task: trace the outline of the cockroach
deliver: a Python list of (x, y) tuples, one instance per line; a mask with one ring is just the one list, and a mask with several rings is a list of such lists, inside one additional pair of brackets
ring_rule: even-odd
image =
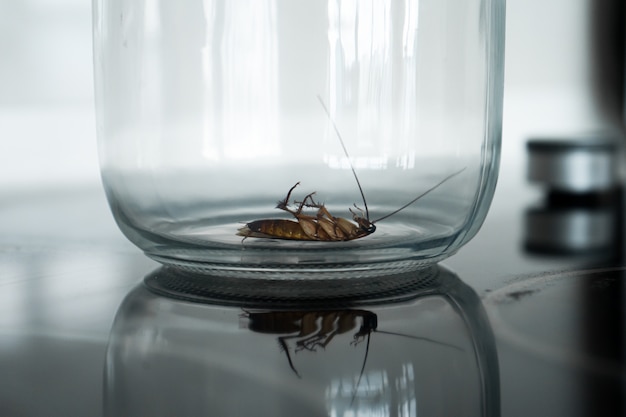
[[(349, 208), (353, 221), (343, 218), (333, 216), (324, 205), (314, 201), (313, 197), (315, 192), (308, 194), (300, 202), (294, 201), (294, 208), (290, 208), (289, 202), (293, 191), (300, 183), (298, 182), (292, 186), (283, 200), (278, 201), (276, 208), (290, 213), (295, 219), (273, 219), (255, 220), (238, 229), (237, 235), (244, 237), (267, 238), (307, 241), (348, 241), (365, 237), (375, 232), (377, 223), (394, 215), (408, 207), (455, 176), (461, 173), (465, 168), (450, 175), (399, 208), (371, 222), (365, 196), (356, 171), (350, 160), (348, 152), (338, 128), (329, 111), (320, 96), (317, 97), (332, 124), (338, 138), (349, 163), (362, 199), (364, 210), (354, 205), (356, 211)], [(318, 211), (313, 215), (303, 213), (305, 208), (312, 208)]]
[(320, 347), (324, 348), (332, 341), (335, 336), (348, 332), (357, 328), (357, 319), (361, 321), (358, 331), (354, 335), (351, 344), (358, 345), (367, 335), (367, 342), (366, 355), (369, 347), (369, 334), (377, 329), (377, 317), (375, 313), (364, 310), (347, 310), (307, 311), (245, 312), (243, 316), (249, 319), (248, 328), (254, 332), (274, 334), (286, 334), (277, 338), (281, 350), (285, 352), (290, 368), (299, 378), (300, 376), (293, 363), (288, 343), (289, 339), (296, 339), (294, 351), (298, 352), (304, 350), (314, 352)]
[(424, 337), (415, 336), (381, 330), (378, 329), (378, 318), (375, 313), (367, 310), (351, 309), (342, 310), (300, 311), (278, 311), (256, 312), (245, 311), (241, 316), (248, 319), (248, 329), (257, 333), (280, 335), (277, 339), (281, 350), (285, 352), (291, 370), (299, 377), (301, 376), (294, 366), (290, 352), (289, 340), (295, 339), (294, 352), (306, 351), (314, 352), (319, 348), (325, 348), (337, 336), (357, 329), (350, 344), (357, 345), (367, 338), (365, 356), (363, 365), (364, 369), (370, 343), (370, 336), (372, 332), (391, 335), (401, 336), (433, 343), (456, 349), (461, 349), (456, 346)]
[[(316, 352), (318, 348), (325, 349), (336, 336), (356, 330), (350, 345), (357, 345), (365, 340), (366, 344), (364, 357), (357, 382), (355, 386), (358, 388), (366, 366), (370, 345), (370, 337), (373, 332), (404, 337), (425, 341), (458, 350), (464, 350), (460, 347), (428, 338), (381, 330), (378, 329), (378, 318), (375, 313), (367, 310), (353, 309), (341, 309), (343, 310), (280, 311), (252, 312), (244, 310), (243, 317), (248, 319), (248, 329), (254, 332), (267, 334), (282, 335), (277, 338), (280, 350), (285, 352), (289, 366), (298, 378), (303, 378), (295, 367), (290, 352), (291, 348), (296, 353), (303, 351)], [(290, 347), (288, 342), (295, 338), (295, 347)]]

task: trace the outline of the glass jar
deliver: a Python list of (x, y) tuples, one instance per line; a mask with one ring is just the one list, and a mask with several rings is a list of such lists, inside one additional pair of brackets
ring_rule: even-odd
[(304, 272), (357, 273), (415, 269), (450, 256), (476, 234), (486, 215), (495, 188), (500, 150), (503, 77), (504, 0), (162, 0), (94, 0), (94, 51), (98, 140), (102, 179), (114, 217), (124, 234), (150, 257), (169, 265), (220, 274), (269, 272), (278, 277), (292, 277)]

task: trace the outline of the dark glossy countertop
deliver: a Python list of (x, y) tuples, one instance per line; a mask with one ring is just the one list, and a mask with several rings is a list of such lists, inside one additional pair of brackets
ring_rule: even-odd
[[(0, 206), (0, 416), (199, 415), (349, 415), (355, 407), (361, 415), (428, 415), (575, 416), (624, 414), (624, 263), (621, 241), (621, 199), (610, 200), (615, 235), (607, 245), (575, 252), (527, 250), (526, 220), (530, 209), (542, 203), (541, 191), (526, 185), (521, 170), (504, 167), (490, 214), (477, 237), (425, 278), (416, 276), (414, 287), (380, 301), (341, 306), (307, 305), (276, 309), (270, 304), (250, 306), (236, 302), (198, 304), (160, 296), (146, 289), (142, 279), (160, 267), (125, 240), (114, 224), (100, 188), (3, 193)], [(321, 330), (305, 332), (305, 321), (317, 320)]]

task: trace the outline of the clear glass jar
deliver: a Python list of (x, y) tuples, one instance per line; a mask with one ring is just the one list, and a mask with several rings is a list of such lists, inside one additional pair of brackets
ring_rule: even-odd
[(503, 76), (504, 0), (186, 0), (174, 2), (167, 0), (94, 0), (94, 48), (97, 120), (102, 180), (115, 218), (124, 234), (150, 257), (166, 264), (224, 274), (263, 271), (289, 278), (304, 271), (353, 272), (414, 269), (449, 256), (475, 235), (486, 215), (496, 183), (500, 147)]

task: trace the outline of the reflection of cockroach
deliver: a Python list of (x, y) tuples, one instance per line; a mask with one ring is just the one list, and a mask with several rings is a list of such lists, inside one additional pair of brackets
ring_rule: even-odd
[[(410, 206), (421, 198), (464, 170), (460, 170), (448, 176), (401, 207), (373, 221), (370, 221), (369, 212), (364, 193), (340, 133), (322, 99), (318, 96), (319, 101), (332, 123), (349, 163), (363, 201), (364, 211), (354, 205), (358, 212), (349, 209), (352, 214), (354, 223), (344, 218), (333, 216), (324, 205), (313, 200), (314, 192), (307, 195), (299, 202), (294, 201), (295, 208), (289, 208), (289, 200), (294, 189), (298, 186), (299, 182), (291, 188), (284, 199), (279, 201), (276, 207), (293, 215), (296, 220), (282, 219), (267, 219), (253, 221), (238, 229), (237, 235), (245, 237), (270, 238), (309, 241), (349, 241), (367, 236), (375, 232), (377, 222), (392, 216)], [(317, 209), (316, 215), (303, 214), (304, 207)]]
[(458, 347), (427, 338), (386, 331), (378, 330), (378, 319), (375, 313), (365, 310), (356, 310), (347, 309), (343, 310), (299, 311), (246, 312), (242, 315), (248, 319), (248, 328), (255, 332), (268, 334), (283, 335), (277, 338), (281, 350), (285, 352), (290, 368), (299, 378), (300, 376), (293, 363), (288, 340), (295, 339), (294, 352), (305, 351), (315, 352), (318, 347), (324, 348), (337, 336), (358, 329), (353, 336), (352, 345), (357, 345), (366, 338), (366, 345), (364, 358), (359, 377), (360, 382), (366, 364), (370, 343), (370, 336), (372, 332), (407, 337), (458, 349)]
[(286, 335), (278, 337), (279, 346), (286, 354), (290, 367), (296, 375), (300, 375), (293, 364), (288, 343), (289, 339), (296, 339), (294, 351), (298, 352), (303, 350), (314, 351), (319, 347), (324, 348), (332, 341), (335, 336), (353, 330), (357, 327), (357, 319), (361, 318), (360, 329), (354, 334), (352, 344), (357, 345), (367, 336), (366, 356), (369, 348), (369, 334), (377, 329), (377, 317), (374, 313), (363, 310), (329, 310), (327, 311), (287, 311), (265, 312), (246, 312), (244, 316), (249, 320), (248, 328), (254, 332)]

